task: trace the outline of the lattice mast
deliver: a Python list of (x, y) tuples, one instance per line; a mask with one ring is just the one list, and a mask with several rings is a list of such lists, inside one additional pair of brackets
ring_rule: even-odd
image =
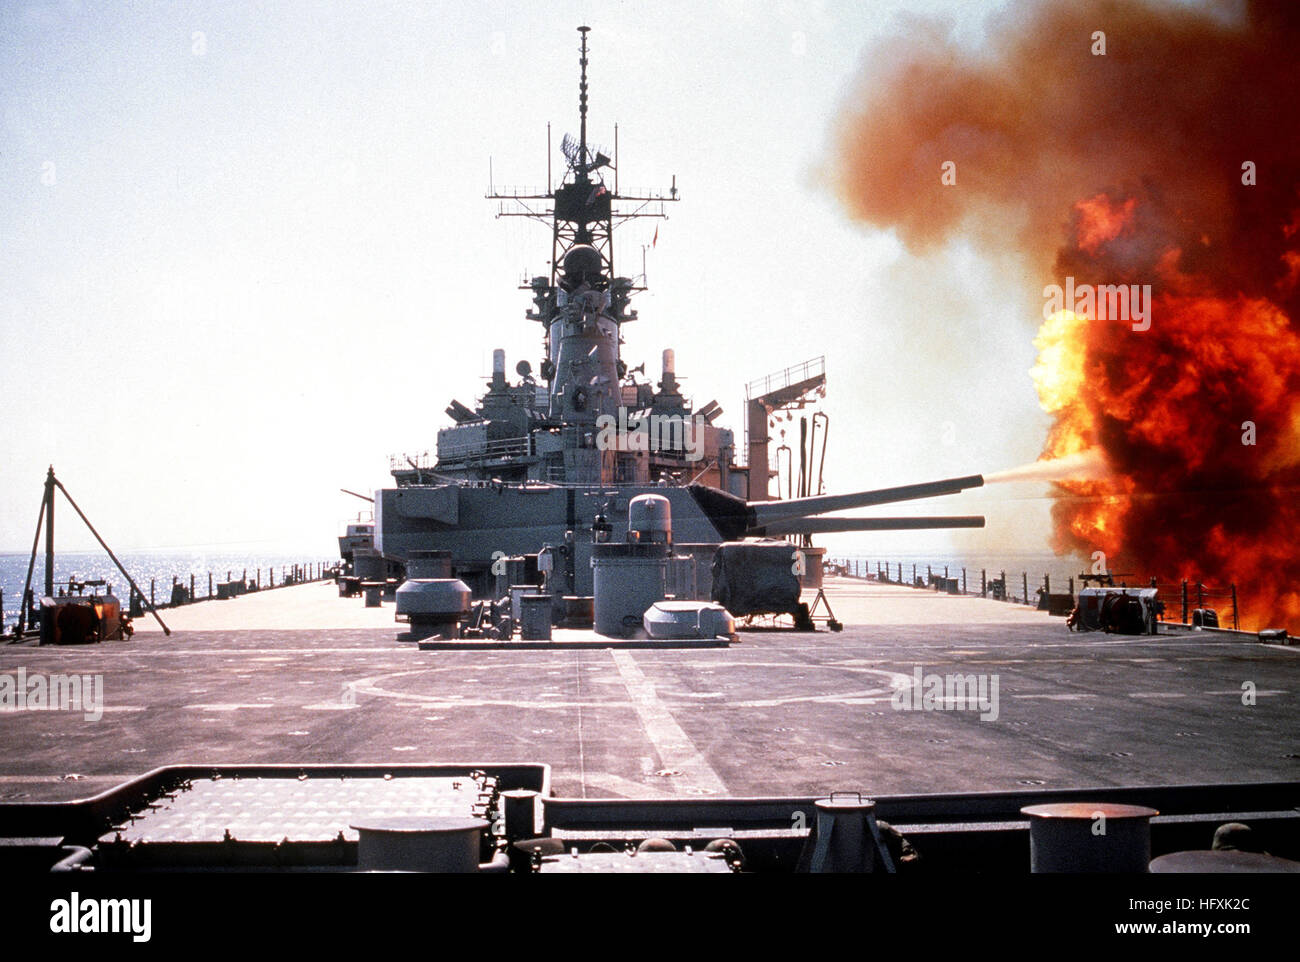
[[(553, 239), (549, 278), (535, 278), (524, 288), (533, 290), (536, 310), (528, 312), (528, 318), (548, 323), (555, 309), (555, 292), (561, 288), (566, 258), (574, 246), (592, 246), (600, 257), (599, 276), (590, 278), (600, 289), (610, 292), (618, 320), (635, 320), (635, 311), (626, 311), (626, 303), (631, 294), (645, 289), (644, 284), (614, 276), (614, 230), (626, 221), (638, 218), (667, 218), (663, 205), (680, 200), (674, 180), (667, 193), (650, 191), (620, 194), (617, 173), (617, 127), (615, 155), (612, 159), (600, 148), (588, 143), (587, 126), (589, 101), (588, 64), (588, 26), (580, 26), (579, 133), (576, 139), (566, 133), (560, 146), (566, 160), (566, 173), (554, 190), (548, 180), (546, 191), (498, 191), (493, 187), (486, 196), (501, 203), (497, 217), (526, 217), (551, 226)], [(615, 172), (612, 191), (601, 174), (605, 168)]]

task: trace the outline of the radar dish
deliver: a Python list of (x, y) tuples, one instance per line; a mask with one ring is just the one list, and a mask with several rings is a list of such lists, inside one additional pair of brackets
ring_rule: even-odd
[(569, 162), (571, 166), (577, 166), (581, 164), (581, 146), (571, 135), (567, 133), (563, 135), (561, 143), (561, 151)]

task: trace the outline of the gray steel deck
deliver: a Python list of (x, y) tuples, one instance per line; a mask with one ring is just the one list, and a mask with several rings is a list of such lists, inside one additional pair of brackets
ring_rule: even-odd
[[(834, 579), (827, 591), (846, 629), (841, 633), (743, 632), (741, 644), (714, 650), (423, 651), (397, 641), (391, 605), (378, 612), (318, 584), (167, 612), (174, 634), (139, 631), (131, 641), (76, 648), (0, 647), (0, 672), (103, 674), (104, 714), (97, 722), (70, 711), (0, 711), (0, 801), (37, 801), (84, 797), (159, 765), (181, 763), (433, 762), (459, 759), (529, 761), (552, 764), (555, 794), (570, 797), (794, 796), (848, 788), (878, 794), (1256, 781), (1300, 778), (1300, 650), (1202, 633), (1139, 638), (1068, 633), (1061, 619), (996, 602), (954, 598), (911, 589)], [(998, 679), (998, 718), (984, 721), (976, 710), (899, 711), (891, 706), (892, 685), (919, 667), (926, 673), (984, 674)], [(1255, 705), (1243, 705), (1243, 683), (1254, 685)]]

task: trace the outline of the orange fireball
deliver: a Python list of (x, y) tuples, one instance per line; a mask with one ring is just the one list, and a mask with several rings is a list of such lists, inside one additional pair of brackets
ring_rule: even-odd
[[(1058, 483), (1053, 538), (1058, 551), (1106, 552), (1109, 568), (1167, 582), (1183, 578), (1239, 588), (1243, 624), (1300, 629), (1300, 527), (1296, 499), (1300, 478), (1300, 102), (1300, 7), (1289, 0), (1242, 0), (1238, 3), (1172, 4), (1155, 0), (1044, 0), (989, 19), (986, 42), (974, 46), (940, 22), (914, 21), (867, 52), (840, 127), (836, 183), (851, 215), (893, 232), (910, 250), (924, 252), (965, 234), (996, 255), (1014, 254), (1048, 285), (1096, 296), (1064, 296), (1039, 330), (1034, 378), (1042, 405), (1055, 419), (1042, 451), (1046, 459), (1092, 452), (1109, 467), (1109, 479)], [(1100, 29), (1111, 41), (1104, 55), (1086, 42)], [(1136, 291), (1145, 317), (1124, 319)], [(948, 161), (960, 172), (955, 183), (940, 177)]]
[[(1148, 262), (1156, 290), (1149, 329), (1138, 331), (1121, 319), (1097, 319), (1063, 309), (1044, 322), (1035, 343), (1040, 355), (1032, 373), (1042, 406), (1056, 418), (1041, 454), (1045, 460), (1099, 448), (1114, 475), (1109, 481), (1056, 482), (1054, 549), (1089, 555), (1101, 550), (1112, 568), (1167, 580), (1204, 581), (1220, 588), (1236, 583), (1244, 624), (1300, 626), (1300, 566), (1294, 550), (1300, 526), (1294, 499), (1300, 486), (1300, 339), (1283, 307), (1267, 298), (1217, 292), (1212, 278), (1175, 270), (1177, 250), (1159, 252)], [(1095, 280), (1126, 268), (1114, 262), (1112, 246), (1130, 236), (1138, 199), (1095, 197), (1076, 205), (1075, 242), (1060, 258)]]

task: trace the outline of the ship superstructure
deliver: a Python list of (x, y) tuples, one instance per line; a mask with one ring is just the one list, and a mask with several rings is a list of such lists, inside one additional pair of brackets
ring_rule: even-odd
[[(793, 537), (833, 531), (982, 526), (983, 517), (881, 519), (811, 517), (826, 512), (938, 496), (982, 484), (978, 476), (850, 494), (769, 502), (768, 416), (825, 390), (822, 359), (749, 386), (748, 466), (736, 465), (734, 433), (712, 423), (722, 411), (715, 400), (697, 409), (682, 392), (671, 350), (665, 350), (659, 382), (645, 380), (644, 365), (630, 370), (621, 357), (622, 327), (638, 317), (629, 300), (642, 286), (615, 271), (613, 235), (617, 225), (631, 218), (664, 216), (664, 205), (679, 199), (675, 183), (666, 194), (620, 194), (617, 178), (617, 146), (613, 159), (587, 142), (587, 27), (580, 27), (579, 135), (561, 141), (567, 167), (559, 186), (535, 193), (488, 193), (502, 204), (501, 215), (541, 219), (552, 231), (552, 273), (530, 280), (533, 305), (525, 317), (542, 325), (542, 357), (536, 377), (528, 360), (516, 363), (517, 383), (507, 379), (505, 350), (495, 350), (488, 390), (473, 409), (454, 399), (446, 410), (456, 424), (439, 431), (436, 458), (394, 457), (390, 467), (398, 485), (375, 492), (375, 549), (390, 562), (408, 561), (417, 550), (449, 552), (452, 572), (482, 598), (495, 593), (500, 559), (550, 555), (549, 587), (563, 596), (591, 596), (593, 547), (603, 542), (626, 540), (629, 503), (639, 495), (653, 493), (669, 501), (674, 543), (710, 546), (751, 536)], [(809, 494), (810, 459), (801, 457), (800, 494)]]
[(694, 481), (746, 496), (749, 488), (734, 466), (734, 433), (712, 423), (722, 411), (715, 401), (695, 410), (680, 389), (672, 350), (665, 350), (658, 384), (644, 377), (645, 365), (630, 369), (621, 357), (622, 327), (638, 318), (630, 299), (645, 287), (615, 271), (614, 231), (619, 224), (635, 218), (665, 218), (664, 205), (680, 199), (675, 185), (666, 193), (619, 193), (615, 159), (588, 143), (587, 27), (581, 27), (579, 134), (561, 140), (567, 167), (559, 185), (537, 193), (488, 193), (502, 205), (498, 215), (535, 218), (552, 228), (551, 274), (531, 278), (532, 305), (525, 317), (542, 325), (542, 355), (536, 376), (528, 359), (516, 364), (517, 383), (507, 379), (505, 350), (495, 350), (489, 387), (473, 409), (454, 399), (445, 411), (455, 424), (438, 431), (436, 462), (412, 458), (395, 459), (391, 470), (400, 487), (447, 480), (582, 484), (681, 484)]
[[(546, 224), (552, 232), (551, 271), (525, 284), (533, 302), (524, 315), (541, 326), (541, 356), (536, 372), (527, 358), (515, 364), (516, 382), (508, 379), (505, 350), (495, 350), (488, 389), (473, 407), (454, 399), (445, 410), (454, 423), (438, 432), (436, 456), (395, 456), (389, 465), (397, 487), (375, 493), (375, 547), (390, 559), (405, 559), (415, 550), (450, 550), (454, 569), (478, 593), (491, 589), (490, 567), (495, 557), (534, 554), (547, 544), (556, 547), (564, 562), (558, 576), (569, 592), (590, 593), (590, 545), (597, 537), (622, 538), (629, 499), (650, 490), (669, 497), (682, 539), (718, 543), (745, 530), (709, 516), (718, 496), (741, 503), (752, 494), (748, 469), (736, 465), (734, 433), (713, 423), (723, 410), (714, 400), (697, 409), (683, 393), (671, 350), (664, 350), (658, 383), (646, 378), (644, 363), (630, 369), (621, 356), (623, 325), (638, 319), (629, 302), (645, 285), (616, 271), (614, 232), (631, 218), (665, 218), (665, 205), (680, 200), (675, 183), (665, 192), (620, 193), (617, 175), (617, 145), (611, 157), (588, 141), (588, 29), (581, 26), (578, 136), (565, 135), (560, 146), (567, 165), (558, 185), (539, 192), (488, 193), (499, 205), (498, 216), (528, 217)], [(766, 462), (752, 484), (765, 497), (769, 479)]]

